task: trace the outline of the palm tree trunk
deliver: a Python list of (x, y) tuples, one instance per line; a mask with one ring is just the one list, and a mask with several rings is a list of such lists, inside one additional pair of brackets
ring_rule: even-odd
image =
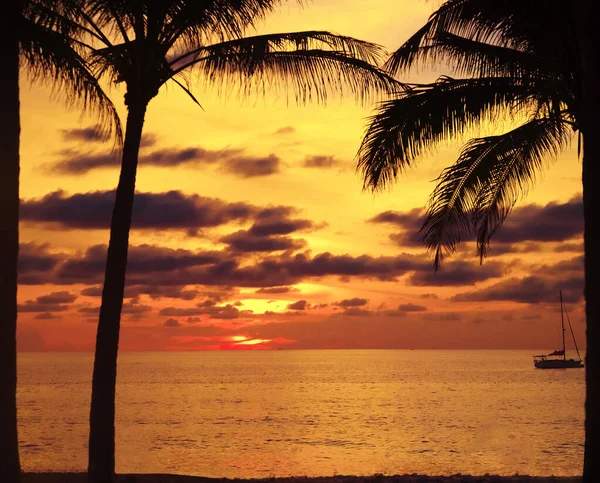
[(146, 104), (141, 102), (129, 106), (120, 177), (112, 216), (110, 238), (97, 334), (92, 386), (92, 395), (90, 415), (89, 456), (88, 472), (89, 480), (94, 483), (108, 483), (113, 481), (115, 466), (115, 396), (120, 320), (124, 293), (129, 237), (134, 196), (138, 156), (146, 108)]
[(600, 481), (600, 420), (599, 416), (600, 406), (600, 379), (598, 358), (600, 349), (598, 325), (600, 321), (600, 194), (597, 183), (600, 178), (600, 123), (596, 120), (600, 109), (600, 78), (598, 70), (598, 45), (597, 22), (594, 14), (596, 0), (579, 0), (579, 23), (578, 27), (583, 61), (583, 100), (581, 110), (581, 125), (584, 144), (583, 169), (584, 237), (585, 261), (586, 336), (586, 359), (585, 444), (583, 482), (590, 483)]
[(14, 26), (19, 24), (19, 17), (21, 10), (21, 2), (15, 1), (4, 5), (0, 23), (0, 62), (3, 68), (0, 78), (0, 267), (0, 429), (0, 481), (13, 483), (20, 482), (20, 465), (18, 445), (16, 392), (17, 382), (16, 339), (17, 315), (17, 268), (19, 241), (18, 223), (19, 219), (19, 183), (20, 161), (19, 155), (20, 133), (19, 77), (19, 41)]

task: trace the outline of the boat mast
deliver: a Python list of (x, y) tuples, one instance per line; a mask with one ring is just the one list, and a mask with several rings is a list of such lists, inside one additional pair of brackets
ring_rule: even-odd
[(563, 305), (562, 290), (559, 290), (560, 301), (561, 315), (562, 342), (563, 356), (563, 360), (566, 360), (566, 356), (565, 337), (564, 316), (563, 309)]
[(575, 348), (576, 351), (580, 361), (581, 361), (581, 357), (574, 334), (570, 320), (570, 319), (566, 306), (566, 304), (562, 304), (564, 305), (565, 316), (566, 315), (573, 341)]

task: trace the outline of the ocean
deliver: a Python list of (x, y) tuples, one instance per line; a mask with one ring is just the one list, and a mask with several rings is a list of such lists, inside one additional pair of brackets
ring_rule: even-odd
[[(360, 350), (123, 353), (119, 356), (116, 416), (117, 473), (170, 473), (235, 478), (423, 473), (430, 474), (581, 475), (584, 435), (584, 369), (535, 370), (531, 359), (535, 351), (464, 351)], [(93, 355), (77, 353), (20, 353), (18, 398), (21, 459), (24, 471), (82, 471), (87, 467), (87, 441)]]

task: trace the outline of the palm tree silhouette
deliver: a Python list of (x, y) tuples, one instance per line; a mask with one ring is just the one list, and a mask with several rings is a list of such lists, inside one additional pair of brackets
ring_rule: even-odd
[(382, 104), (371, 119), (358, 154), (358, 169), (362, 172), (365, 189), (377, 190), (389, 184), (421, 155), (438, 142), (463, 133), (480, 122), (492, 121), (508, 114), (521, 124), (505, 134), (472, 139), (464, 146), (455, 164), (443, 170), (431, 197), (420, 233), (438, 269), (445, 256), (453, 253), (464, 237), (475, 238), (480, 262), (485, 258), (493, 235), (502, 225), (514, 205), (533, 183), (538, 175), (570, 142), (577, 131), (580, 150), (585, 142), (583, 161), (583, 187), (585, 226), (585, 286), (587, 326), (586, 384), (586, 435), (584, 475), (586, 481), (600, 481), (598, 463), (591, 455), (597, 452), (600, 430), (594, 410), (599, 404), (596, 350), (599, 288), (596, 248), (600, 244), (598, 200), (592, 194), (592, 184), (595, 180), (597, 149), (591, 151), (598, 137), (597, 128), (589, 111), (592, 101), (597, 103), (596, 50), (592, 40), (578, 34), (578, 26), (586, 25), (589, 38), (597, 36), (588, 20), (592, 11), (578, 10), (579, 0), (448, 0), (429, 18), (428, 22), (392, 55), (385, 65), (392, 74), (437, 61), (445, 61), (460, 78), (442, 77), (433, 83), (408, 85), (400, 94)]
[(111, 481), (114, 473), (114, 415), (117, 356), (129, 237), (140, 143), (147, 106), (169, 80), (184, 90), (194, 102), (199, 103), (190, 90), (190, 76), (199, 75), (207, 84), (218, 84), (219, 92), (227, 94), (235, 88), (243, 95), (262, 92), (266, 88), (294, 93), (296, 101), (302, 104), (311, 100), (325, 102), (329, 93), (351, 91), (361, 100), (365, 100), (375, 91), (392, 91), (397, 83), (376, 66), (384, 52), (374, 44), (322, 31), (316, 31), (246, 36), (282, 0), (167, 0), (159, 1), (90, 0), (76, 12), (80, 47), (87, 50), (88, 58), (97, 75), (125, 85), (125, 102), (128, 112), (120, 175), (112, 218), (105, 276), (97, 335), (92, 387), (88, 470), (91, 481)]
[(120, 124), (114, 107), (79, 54), (70, 35), (68, 21), (68, 11), (73, 0), (66, 1), (27, 0), (6, 2), (0, 19), (0, 59), (3, 69), (0, 79), (0, 152), (2, 156), (0, 164), (0, 428), (0, 481), (20, 482), (20, 466), (18, 446), (16, 394), (17, 372), (16, 346), (17, 306), (17, 270), (19, 239), (18, 224), (19, 220), (20, 124), (19, 91), (19, 63), (31, 80), (46, 82), (53, 85), (57, 94), (63, 93), (62, 97), (71, 105), (76, 104), (85, 110), (94, 112), (99, 122), (98, 131), (107, 135), (113, 132), (120, 138)]

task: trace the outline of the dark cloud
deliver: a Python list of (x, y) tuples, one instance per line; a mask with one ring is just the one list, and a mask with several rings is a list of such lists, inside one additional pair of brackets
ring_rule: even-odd
[(227, 159), (219, 168), (221, 171), (243, 178), (251, 178), (256, 177), (269, 176), (280, 172), (281, 160), (273, 154), (266, 157), (235, 157)]
[(558, 290), (563, 290), (564, 301), (573, 303), (582, 300), (584, 283), (583, 276), (583, 255), (551, 265), (543, 265), (530, 268), (531, 275), (522, 278), (514, 277), (507, 279), (482, 289), (464, 292), (454, 296), (450, 299), (457, 302), (486, 301), (510, 301), (529, 304), (542, 303), (557, 303), (557, 296)]
[(78, 309), (78, 312), (85, 315), (92, 316), (98, 316), (100, 311), (100, 306), (95, 306), (97, 307), (82, 307)]
[(121, 159), (117, 153), (113, 152), (98, 152), (92, 153), (69, 150), (64, 150), (59, 153), (62, 159), (59, 162), (52, 165), (51, 171), (56, 173), (65, 174), (82, 175), (92, 170), (100, 168), (115, 168), (121, 166)]
[(38, 313), (34, 318), (38, 320), (51, 320), (60, 319), (61, 317), (54, 314), (50, 312), (41, 312), (43, 313)]
[(312, 221), (304, 219), (294, 219), (290, 218), (297, 210), (291, 207), (280, 206), (262, 209), (257, 215), (256, 219), (249, 231), (250, 234), (257, 236), (289, 235), (294, 232), (311, 230), (317, 228)]
[[(538, 276), (531, 276), (523, 278), (510, 278), (484, 289), (457, 294), (450, 299), (457, 302), (476, 301), (511, 301), (521, 303), (533, 304), (544, 302), (557, 302), (557, 290), (565, 284), (571, 284), (574, 280), (566, 280), (562, 283), (545, 279)], [(564, 297), (567, 302), (578, 302), (583, 296), (582, 291), (579, 295), (573, 294), (569, 290)]]
[(105, 141), (106, 137), (102, 134), (102, 130), (100, 126), (90, 126), (92, 127), (82, 128), (65, 129), (61, 130), (63, 138), (67, 141), (76, 141), (97, 142), (101, 142)]
[(342, 315), (354, 317), (373, 315), (373, 312), (368, 310), (357, 307), (350, 307), (346, 309), (340, 314)]
[(160, 299), (165, 298), (186, 300), (187, 301), (194, 300), (201, 293), (195, 289), (185, 289), (185, 287), (179, 286), (171, 286), (149, 285), (137, 285), (135, 286), (127, 286), (125, 292), (125, 297), (138, 297), (141, 295), (147, 295), (152, 299)]
[[(138, 274), (164, 272), (171, 272), (186, 268), (216, 264), (223, 256), (221, 252), (194, 252), (187, 250), (175, 249), (148, 245), (130, 246), (128, 255), (127, 270), (128, 274)], [(77, 283), (78, 281), (90, 283), (95, 279), (102, 278), (106, 261), (107, 247), (103, 245), (96, 245), (87, 249), (84, 256), (79, 258), (74, 257), (64, 262), (58, 269), (58, 278), (65, 283)], [(144, 285), (145, 280), (138, 283), (133, 283), (130, 285)]]
[[(404, 254), (393, 257), (352, 256), (323, 253), (313, 256), (307, 253), (266, 257), (252, 264), (243, 264), (226, 252), (198, 252), (154, 246), (144, 245), (130, 247), (127, 275), (127, 283), (129, 287), (158, 285), (164, 286), (206, 285), (248, 287), (275, 287), (292, 285), (306, 279), (338, 275), (348, 281), (353, 278), (391, 280), (416, 270), (431, 270), (429, 262), (420, 257)], [(104, 274), (106, 247), (101, 245), (88, 248), (85, 253), (73, 256), (61, 263), (54, 272), (47, 274), (44, 283), (70, 284), (81, 283), (96, 285), (102, 282)]]
[[(146, 166), (165, 167), (175, 167), (185, 165), (194, 166), (209, 165), (225, 161), (243, 154), (243, 149), (235, 149), (209, 150), (197, 147), (195, 148), (175, 148), (163, 149), (141, 154), (139, 160), (140, 167)], [(112, 168), (120, 166), (121, 160), (117, 153), (92, 153), (67, 150), (60, 153), (61, 160), (52, 166), (52, 170), (59, 173), (80, 175), (96, 169)], [(153, 146), (155, 139), (151, 136), (143, 139), (145, 147)]]
[(368, 304), (369, 300), (368, 299), (360, 298), (353, 298), (349, 299), (345, 299), (338, 302), (336, 302), (333, 304), (343, 308), (356, 307), (364, 306)]
[(209, 304), (205, 304), (203, 308), (203, 314), (209, 315), (209, 317), (216, 319), (236, 319), (242, 316), (247, 315), (251, 315), (253, 311), (247, 310), (243, 310), (241, 311), (236, 307), (230, 304), (223, 306), (218, 306)]
[(256, 291), (255, 293), (276, 294), (280, 294), (294, 292), (299, 292), (299, 290), (293, 287), (288, 287), (284, 286), (282, 287), (264, 287)]
[(26, 283), (22, 280), (25, 276), (39, 272), (46, 272), (55, 268), (63, 258), (62, 255), (52, 254), (49, 250), (49, 244), (21, 243), (19, 249), (18, 266), (20, 283)]
[(169, 318), (164, 322), (163, 326), (172, 328), (181, 327), (181, 325), (177, 319), (173, 318)]
[(192, 324), (201, 322), (201, 319), (198, 317), (188, 317), (187, 319), (187, 323), (190, 324)]
[(24, 303), (18, 305), (18, 311), (22, 313), (39, 312), (43, 313), (48, 312), (63, 312), (69, 309), (67, 303), (72, 303), (77, 299), (77, 295), (72, 294), (66, 291), (61, 291), (59, 292), (53, 292), (47, 295), (39, 296), (34, 300), (29, 300)]
[(249, 231), (241, 230), (223, 237), (219, 240), (223, 243), (228, 244), (231, 249), (241, 252), (268, 252), (292, 250), (297, 250), (307, 246), (304, 240), (281, 236), (274, 237), (264, 236), (258, 236), (251, 234)]
[(34, 301), (30, 300), (18, 305), (18, 312), (21, 313), (51, 312), (63, 312), (68, 310), (68, 305), (56, 304), (37, 303)]
[(152, 307), (148, 305), (141, 305), (136, 303), (130, 302), (125, 302), (122, 307), (122, 314), (135, 315), (139, 315), (146, 314), (152, 312)]
[(39, 304), (64, 304), (73, 302), (77, 299), (77, 295), (71, 293), (67, 291), (62, 291), (58, 292), (53, 292), (47, 295), (37, 297), (35, 301)]
[(458, 321), (462, 320), (462, 316), (460, 313), (452, 312), (440, 312), (436, 313), (423, 314), (421, 317), (422, 320), (433, 321), (450, 321), (448, 322)]
[[(240, 222), (250, 221), (264, 210), (246, 203), (229, 203), (219, 199), (184, 194), (179, 191), (170, 191), (162, 193), (137, 193), (135, 198), (132, 219), (132, 227), (139, 229), (194, 229), (217, 226), (235, 221)], [(68, 195), (60, 190), (49, 194), (40, 199), (24, 200), (21, 205), (21, 220), (42, 223), (56, 223), (66, 227), (86, 229), (103, 229), (109, 227), (115, 195), (115, 191), (99, 191), (82, 194)]]
[(90, 287), (83, 289), (80, 293), (80, 295), (84, 296), (93, 297), (97, 297), (101, 296), (102, 292), (102, 287)]
[(401, 304), (397, 307), (399, 311), (408, 312), (420, 312), (427, 311), (427, 309), (425, 306), (409, 303), (405, 304)]
[(289, 304), (288, 303), (287, 309), (292, 310), (296, 310), (303, 311), (307, 309), (308, 308), (308, 304), (307, 300), (300, 300), (293, 303)]
[(152, 133), (143, 133), (142, 136), (140, 146), (142, 148), (150, 147), (156, 144), (158, 140), (158, 136), (156, 134)]
[(401, 229), (399, 233), (394, 233), (389, 236), (399, 247), (419, 247), (424, 246), (419, 234), (420, 229), (424, 220), (425, 210), (417, 208), (407, 212), (387, 211), (383, 212), (368, 220), (368, 222), (372, 223), (389, 224)]
[[(577, 195), (566, 203), (552, 202), (545, 205), (529, 204), (514, 209), (503, 225), (493, 236), (491, 246), (491, 254), (501, 254), (515, 252), (528, 252), (541, 251), (540, 243), (553, 242), (561, 242), (582, 236), (583, 232), (583, 209), (581, 195)], [(423, 209), (417, 208), (407, 212), (385, 211), (367, 221), (374, 223), (385, 223), (397, 227), (400, 231), (389, 236), (399, 246), (403, 247), (422, 246), (423, 243), (418, 233), (425, 219), (425, 213)], [(568, 248), (575, 251), (578, 246), (572, 245)]]
[(280, 135), (286, 135), (293, 134), (297, 131), (296, 130), (294, 127), (290, 126), (285, 126), (275, 131), (275, 134)]
[(437, 272), (432, 269), (419, 271), (410, 276), (409, 280), (412, 285), (419, 286), (457, 286), (484, 281), (491, 278), (495, 278), (503, 276), (507, 267), (503, 264), (499, 262), (489, 261), (480, 266), (477, 262), (471, 262), (456, 260), (444, 264)]
[(336, 167), (341, 165), (341, 162), (333, 156), (319, 155), (311, 155), (313, 156), (308, 156), (304, 159), (303, 166), (309, 168), (331, 168)]
[(494, 236), (493, 242), (513, 244), (525, 241), (550, 242), (560, 242), (583, 235), (583, 206), (580, 194), (566, 203), (552, 202), (545, 205), (531, 204), (515, 208), (502, 227)]
[(196, 307), (186, 308), (182, 308), (168, 307), (160, 310), (159, 315), (167, 316), (171, 317), (190, 316), (194, 316), (201, 315), (205, 313), (202, 309)]

